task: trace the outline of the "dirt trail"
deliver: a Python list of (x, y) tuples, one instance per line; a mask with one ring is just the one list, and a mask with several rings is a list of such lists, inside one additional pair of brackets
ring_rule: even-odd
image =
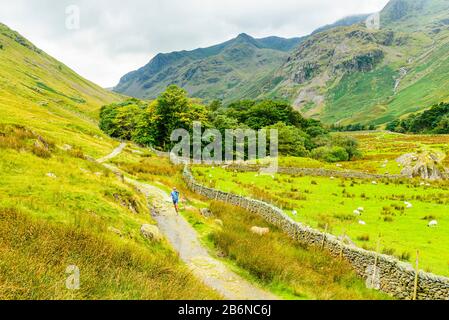
[(127, 145), (126, 143), (121, 143), (117, 148), (112, 151), (112, 153), (102, 158), (97, 160), (97, 162), (102, 163), (107, 162), (107, 161), (112, 159), (120, 155)]
[[(224, 264), (211, 256), (205, 248), (201, 245), (196, 232), (190, 224), (181, 216), (176, 214), (170, 196), (164, 191), (157, 187), (137, 181), (133, 179), (125, 177), (125, 181), (134, 186), (147, 197), (154, 208), (153, 217), (156, 220), (161, 231), (178, 253), (180, 257), (187, 265), (191, 269), (195, 276), (202, 280), (205, 284), (214, 289), (226, 299), (231, 300), (277, 300), (279, 298), (272, 294), (254, 286), (244, 279), (233, 272)], [(109, 160), (120, 154), (126, 145), (116, 149), (111, 155), (103, 158)], [(106, 167), (116, 173), (120, 173), (119, 169), (111, 165), (105, 164)]]

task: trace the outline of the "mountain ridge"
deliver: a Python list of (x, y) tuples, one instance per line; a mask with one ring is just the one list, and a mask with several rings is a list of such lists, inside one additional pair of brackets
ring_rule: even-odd
[[(274, 36), (256, 39), (245, 33), (241, 33), (237, 37), (220, 44), (205, 48), (201, 48), (189, 51), (179, 51), (158, 54), (145, 66), (129, 73), (122, 77), (119, 84), (115, 87), (114, 91), (140, 98), (154, 98), (165, 89), (164, 85), (158, 86), (161, 81), (166, 85), (176, 83), (183, 86), (187, 85), (184, 80), (190, 80), (193, 75), (199, 72), (209, 72), (213, 74), (214, 68), (218, 71), (218, 75), (232, 73), (227, 79), (236, 86), (248, 82), (248, 74), (244, 75), (236, 68), (244, 68), (253, 63), (260, 66), (264, 69), (251, 75), (250, 79), (266, 76), (268, 72), (275, 68), (288, 56), (288, 52), (301, 42), (302, 38), (292, 38), (288, 39)], [(195, 94), (205, 99), (207, 95), (202, 95), (199, 91), (211, 84), (223, 81), (212, 75)], [(227, 95), (226, 91), (229, 87), (228, 83), (223, 83), (224, 88), (220, 90), (222, 97)], [(177, 72), (174, 68), (183, 69), (178, 76), (170, 77), (170, 73)], [(151, 93), (141, 93), (147, 90)], [(255, 58), (255, 62), (249, 60)]]
[[(284, 52), (271, 50), (264, 45), (262, 39), (255, 39), (245, 34), (222, 44), (204, 49), (208, 52), (225, 53), (217, 59), (200, 57), (197, 50), (172, 53), (184, 63), (173, 63), (158, 56), (145, 67), (125, 76), (114, 91), (146, 99), (152, 99), (169, 84), (175, 84), (184, 88), (193, 96), (209, 101), (215, 99), (223, 100), (225, 104), (237, 99), (273, 99), (288, 100), (300, 111), (308, 117), (319, 119), (325, 122), (344, 124), (357, 123), (381, 125), (449, 98), (443, 87), (448, 84), (443, 75), (449, 67), (449, 59), (445, 53), (449, 31), (449, 0), (391, 0), (380, 12), (380, 29), (369, 29), (363, 22), (369, 14), (349, 16), (314, 31), (311, 35), (296, 39), (297, 45), (286, 46)], [(164, 69), (154, 73), (150, 66), (162, 64)]]

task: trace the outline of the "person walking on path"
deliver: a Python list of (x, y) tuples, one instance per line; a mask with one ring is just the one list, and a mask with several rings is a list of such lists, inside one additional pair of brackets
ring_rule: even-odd
[(179, 214), (179, 202), (180, 194), (177, 189), (178, 188), (174, 187), (172, 192), (171, 195), (172, 200), (177, 214)]

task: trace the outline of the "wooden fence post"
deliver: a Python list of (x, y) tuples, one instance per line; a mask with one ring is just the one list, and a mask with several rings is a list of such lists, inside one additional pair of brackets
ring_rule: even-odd
[(417, 300), (417, 293), (419, 277), (419, 250), (417, 250), (416, 259), (415, 277), (414, 286), (413, 296), (412, 300)]
[(326, 222), (325, 230), (323, 236), (322, 244), (321, 249), (324, 250), (325, 246), (326, 236), (328, 229), (328, 225)]
[(344, 241), (346, 237), (346, 231), (344, 228), (343, 233), (341, 244), (341, 247), (340, 258), (343, 258), (344, 244), (345, 244)]
[(375, 259), (374, 263), (373, 274), (371, 284), (372, 288), (374, 288), (375, 284), (376, 277), (377, 271), (377, 266), (379, 257), (380, 249), (380, 243), (381, 239), (379, 234), (378, 242), (377, 243)]

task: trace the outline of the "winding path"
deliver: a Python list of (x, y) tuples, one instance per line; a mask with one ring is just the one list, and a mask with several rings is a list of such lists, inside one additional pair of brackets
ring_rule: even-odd
[(127, 145), (126, 143), (121, 143), (117, 148), (112, 151), (112, 153), (102, 158), (97, 160), (97, 162), (102, 163), (104, 163), (116, 157), (121, 154)]
[[(154, 186), (140, 182), (125, 176), (124, 181), (134, 186), (148, 198), (154, 209), (152, 215), (157, 222), (161, 231), (178, 253), (180, 257), (192, 271), (194, 275), (200, 279), (208, 286), (214, 289), (223, 296), (226, 300), (276, 300), (280, 298), (255, 286), (230, 270), (225, 264), (212, 257), (205, 248), (201, 245), (196, 232), (190, 224), (181, 216), (176, 214), (169, 195), (162, 190)], [(105, 162), (119, 155), (127, 145), (122, 143), (112, 154), (101, 159)], [(123, 174), (118, 168), (108, 164), (103, 165), (117, 174)]]

